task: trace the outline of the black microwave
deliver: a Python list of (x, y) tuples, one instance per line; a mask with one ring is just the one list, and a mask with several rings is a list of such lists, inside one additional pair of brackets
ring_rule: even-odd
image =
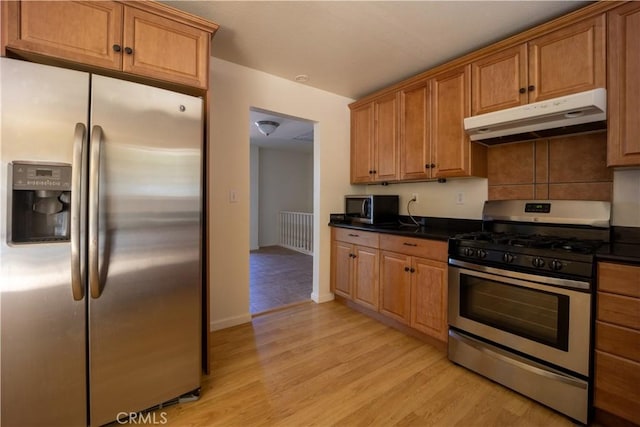
[(388, 223), (397, 221), (399, 212), (399, 195), (347, 195), (345, 198), (345, 218), (354, 222), (373, 224)]

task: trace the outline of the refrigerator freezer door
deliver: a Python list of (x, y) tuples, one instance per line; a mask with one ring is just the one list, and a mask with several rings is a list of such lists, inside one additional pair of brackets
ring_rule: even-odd
[(90, 166), (90, 176), (100, 176), (89, 189), (98, 206), (89, 217), (89, 229), (96, 220), (97, 232), (89, 244), (98, 247), (98, 254), (89, 254), (89, 272), (93, 258), (97, 266), (96, 278), (99, 282), (90, 284), (89, 313), (90, 409), (92, 425), (100, 425), (115, 420), (119, 413), (143, 410), (200, 387), (201, 329), (201, 229), (202, 99), (100, 76), (93, 76), (91, 110), (91, 157), (100, 158)]
[(1, 392), (0, 397), (2, 426), (85, 426), (87, 421), (86, 404), (86, 373), (85, 300), (75, 301), (71, 278), (71, 247), (70, 242), (11, 244), (11, 217), (13, 199), (11, 161), (23, 161), (72, 164), (75, 124), (85, 124), (88, 116), (89, 74), (39, 65), (0, 57), (0, 219), (0, 264)]

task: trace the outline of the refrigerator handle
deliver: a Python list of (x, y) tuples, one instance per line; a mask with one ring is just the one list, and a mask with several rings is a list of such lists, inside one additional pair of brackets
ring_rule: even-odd
[(71, 277), (72, 292), (74, 300), (79, 301), (84, 298), (84, 290), (82, 278), (82, 272), (80, 248), (81, 211), (81, 200), (83, 155), (85, 147), (85, 139), (86, 129), (85, 125), (78, 122), (75, 126), (72, 160), (71, 195), (71, 204), (70, 208), (71, 220), (70, 228), (71, 252)]
[(89, 177), (89, 189), (88, 212), (89, 217), (88, 232), (88, 254), (89, 284), (91, 297), (95, 299), (100, 297), (101, 291), (99, 276), (98, 257), (99, 248), (98, 235), (98, 215), (99, 185), (100, 155), (102, 139), (102, 128), (96, 125), (92, 127), (90, 148)]

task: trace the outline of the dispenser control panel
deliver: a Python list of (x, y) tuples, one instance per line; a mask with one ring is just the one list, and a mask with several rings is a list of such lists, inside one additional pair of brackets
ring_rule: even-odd
[(71, 166), (59, 164), (31, 163), (27, 162), (13, 162), (13, 190), (40, 190), (71, 191)]

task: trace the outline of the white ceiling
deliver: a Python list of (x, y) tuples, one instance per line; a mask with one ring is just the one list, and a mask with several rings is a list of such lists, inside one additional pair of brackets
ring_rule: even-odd
[(472, 51), (591, 3), (584, 1), (203, 1), (175, 0), (162, 2), (177, 8), (216, 22), (220, 27), (213, 40), (212, 50), (213, 56), (291, 80), (301, 74), (309, 75), (308, 85), (355, 99)]
[[(220, 27), (213, 39), (212, 56), (291, 80), (301, 74), (309, 75), (307, 85), (351, 98), (356, 99), (455, 58), (586, 5), (586, 1), (299, 1), (207, 1), (175, 0), (161, 2), (216, 22)], [(265, 112), (251, 111), (251, 143), (264, 147), (291, 148), (312, 151), (312, 142), (298, 145), (293, 138), (313, 130), (313, 124)], [(269, 137), (259, 134), (253, 122), (263, 119), (277, 121), (283, 124)]]
[[(250, 114), (250, 144), (263, 148), (282, 149), (299, 151), (312, 154), (313, 150), (313, 122), (301, 119), (286, 116), (256, 109), (251, 109)], [(270, 135), (266, 136), (259, 132), (255, 123), (261, 120), (267, 120), (279, 123), (277, 129)]]

